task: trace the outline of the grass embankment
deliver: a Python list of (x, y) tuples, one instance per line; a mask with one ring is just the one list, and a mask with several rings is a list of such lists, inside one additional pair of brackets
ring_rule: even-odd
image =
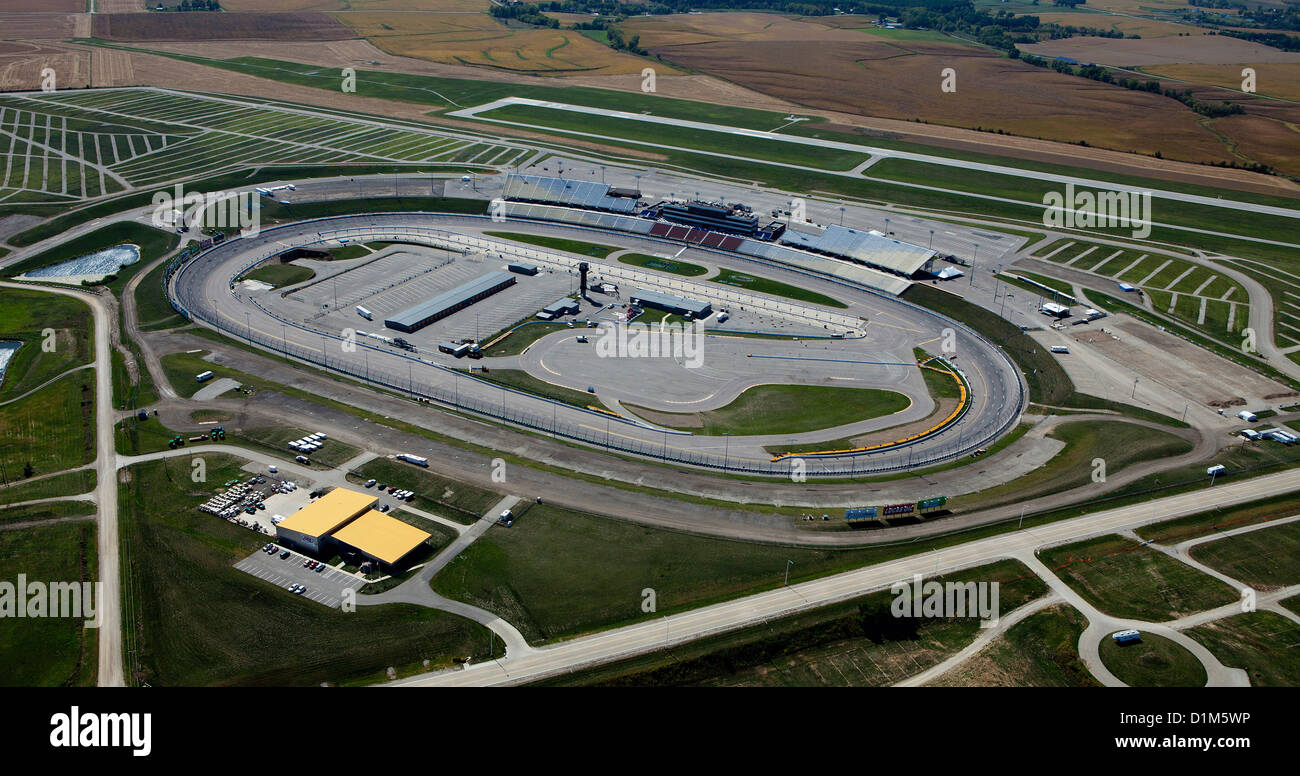
[(894, 414), (907, 408), (911, 402), (907, 396), (893, 391), (829, 386), (791, 385), (761, 385), (747, 389), (728, 405), (714, 410), (696, 413), (669, 413), (625, 403), (626, 408), (655, 423), (708, 435), (736, 435), (793, 434), (835, 427), (855, 422)]
[(135, 291), (135, 299), (138, 327), (143, 331), (153, 331), (177, 327), (187, 324), (188, 320), (173, 308), (167, 297), (164, 281), (168, 262), (162, 262), (143, 277)]
[(261, 265), (243, 274), (240, 279), (253, 280), (268, 284), (274, 288), (279, 288), (304, 282), (315, 277), (315, 271), (309, 268), (291, 263), (280, 263), (276, 262)]
[(1040, 557), (1062, 580), (1098, 609), (1114, 616), (1158, 622), (1162, 622), (1238, 601), (1238, 592), (1224, 583), (1170, 557), (1161, 552), (1118, 535), (1110, 535), (1041, 551)]
[(482, 380), (581, 408), (592, 406), (599, 407), (603, 406), (595, 394), (555, 385), (535, 377), (525, 371), (516, 369), (494, 369), (489, 372), (475, 373), (475, 377)]
[(1162, 636), (1144, 632), (1140, 642), (1119, 644), (1107, 635), (1100, 644), (1100, 657), (1107, 668), (1121, 681), (1132, 687), (1205, 687), (1208, 676), (1202, 663), (1184, 647)]
[[(96, 684), (98, 630), (85, 628), (85, 617), (72, 616), (16, 617), (11, 612), (0, 630), (0, 665), (4, 665), (3, 684), (9, 686), (61, 686), (92, 687)], [(98, 564), (96, 550), (96, 528), (92, 520), (0, 531), (0, 580), (16, 585), (20, 574), (26, 575), (26, 583), (78, 583), (95, 581)], [(73, 614), (70, 603), (66, 614)]]
[[(0, 388), (0, 402), (19, 396), (72, 368), (91, 363), (93, 359), (94, 345), (92, 314), (88, 305), (71, 297), (36, 290), (0, 288), (0, 341), (22, 342), (21, 347), (10, 357)], [(46, 330), (53, 330), (52, 338), (46, 336)]]
[[(487, 656), (490, 635), (480, 625), (450, 614), (408, 605), (360, 607), (353, 614), (329, 609), (231, 567), (266, 542), (264, 536), (197, 511), (196, 507), (217, 490), (213, 485), (192, 482), (187, 461), (157, 461), (130, 467), (130, 480), (120, 489), (125, 646), (128, 657), (128, 682), (156, 685), (317, 685), (323, 682), (352, 683), (382, 681), (390, 665), (401, 676), (450, 665), (453, 656)], [(226, 456), (211, 456), (208, 461), (209, 484), (247, 476), (240, 468), (244, 461)]]
[(370, 477), (388, 485), (414, 491), (416, 495), (410, 503), (415, 507), (466, 524), (473, 524), (503, 497), (503, 493), (453, 480), (439, 475), (431, 471), (392, 459), (380, 458), (366, 463), (356, 470), (356, 476), (348, 476), (355, 482), (363, 482)]
[[(889, 609), (896, 595), (886, 590), (722, 635), (711, 637), (546, 682), (555, 685), (646, 686), (888, 686), (931, 667), (970, 643), (980, 632), (978, 616), (942, 618), (895, 617)], [(939, 577), (940, 582), (999, 582), (999, 609), (1003, 614), (1046, 592), (1047, 586), (1018, 561), (1006, 561)]]

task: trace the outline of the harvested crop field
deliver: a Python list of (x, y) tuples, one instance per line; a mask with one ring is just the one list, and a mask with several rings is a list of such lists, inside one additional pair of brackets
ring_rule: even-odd
[[(628, 26), (642, 31), (642, 45), (666, 59), (799, 104), (821, 109), (907, 120), (918, 118), (929, 123), (999, 130), (1010, 133), (1151, 154), (1157, 151), (1191, 161), (1217, 161), (1227, 158), (1220, 140), (1197, 123), (1198, 116), (1174, 100), (1106, 85), (1005, 59), (984, 49), (958, 44), (923, 41), (882, 41), (851, 30), (838, 30), (819, 40), (765, 40), (763, 32), (743, 40), (693, 41), (698, 34), (686, 30), (663, 37), (649, 33), (650, 24)], [(940, 90), (941, 71), (948, 66), (957, 71), (957, 92), (945, 93)], [(685, 46), (666, 41), (691, 39)]]
[(1267, 46), (1227, 36), (1194, 36), (1130, 39), (1119, 39), (1088, 37), (1076, 37), (1018, 46), (1022, 52), (1050, 58), (1060, 56), (1070, 57), (1082, 63), (1093, 63), (1120, 66), (1136, 66), (1186, 63), (1195, 64), (1272, 63), (1300, 63), (1300, 52), (1287, 52)]
[(95, 13), (106, 14), (129, 13), (139, 13), (146, 12), (145, 4), (145, 0), (95, 0)]
[(78, 19), (90, 17), (83, 14), (31, 13), (10, 13), (5, 5), (5, 12), (0, 12), (0, 39), (9, 40), (61, 40), (74, 37), (78, 34)]
[(13, 12), (77, 13), (87, 12), (87, 0), (7, 0), (4, 4), (6, 11)]
[(222, 9), (233, 12), (332, 12), (355, 11), (429, 11), (442, 13), (484, 11), (490, 6), (489, 0), (221, 0)]
[(93, 32), (96, 38), (117, 41), (176, 41), (225, 39), (304, 40), (335, 40), (356, 37), (353, 31), (330, 15), (318, 13), (275, 13), (241, 14), (210, 12), (189, 12), (176, 14), (122, 14), (94, 15)]
[(1227, 64), (1181, 64), (1146, 66), (1141, 68), (1142, 72), (1193, 83), (1217, 86), (1240, 91), (1243, 79), (1241, 72), (1244, 67), (1254, 68), (1256, 72), (1256, 91), (1261, 94), (1300, 102), (1300, 63), (1259, 63), (1252, 62)]
[(1199, 34), (1208, 34), (1208, 29), (1185, 24), (1180, 24), (1146, 18), (1095, 13), (1081, 12), (1063, 12), (1033, 13), (1042, 23), (1069, 26), (1118, 31), (1126, 35), (1139, 35), (1143, 38), (1156, 38), (1190, 34), (1194, 37)]
[(540, 75), (594, 74), (601, 75), (639, 73), (646, 63), (642, 59), (615, 51), (574, 31), (568, 30), (533, 29), (514, 30), (483, 13), (350, 13), (339, 15), (357, 32), (386, 53), (448, 64), (486, 68), (505, 73)]
[(61, 48), (38, 43), (5, 42), (0, 42), (0, 90), (27, 90), (40, 88), (42, 84), (41, 71), (48, 66), (56, 72), (56, 82), (59, 87), (85, 87), (90, 56), (84, 52), (76, 52)]

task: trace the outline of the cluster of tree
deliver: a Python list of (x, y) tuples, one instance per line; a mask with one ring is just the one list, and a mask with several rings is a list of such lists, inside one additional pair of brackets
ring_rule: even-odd
[(1109, 69), (1096, 65), (1074, 65), (1059, 59), (1048, 60), (1042, 57), (1028, 55), (1021, 58), (1027, 63), (1042, 67), (1047, 67), (1061, 73), (1087, 78), (1092, 80), (1115, 85), (1132, 90), (1158, 94), (1181, 102), (1199, 114), (1214, 118), (1241, 114), (1245, 111), (1240, 104), (1225, 102), (1207, 102), (1196, 99), (1189, 90), (1163, 89), (1158, 81), (1133, 79), (1124, 77), (1115, 77)]
[(1235, 37), (1286, 51), (1300, 51), (1300, 37), (1289, 35), (1285, 33), (1264, 33), (1235, 30), (1222, 30), (1219, 34)]
[(518, 4), (514, 5), (493, 5), (490, 9), (490, 14), (496, 18), (514, 20), (527, 24), (555, 29), (559, 28), (559, 20), (543, 15), (536, 4)]
[(178, 11), (182, 12), (193, 11), (222, 11), (219, 0), (183, 0), (178, 6), (164, 6), (159, 2), (154, 10), (158, 11)]
[(639, 36), (635, 35), (630, 36), (625, 40), (621, 31), (617, 27), (611, 26), (606, 29), (609, 46), (613, 49), (639, 55), (644, 55), (648, 52), (639, 47)]

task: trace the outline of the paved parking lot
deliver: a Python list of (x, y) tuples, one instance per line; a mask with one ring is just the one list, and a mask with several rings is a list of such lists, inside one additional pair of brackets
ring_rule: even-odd
[(295, 583), (305, 585), (308, 591), (302, 596), (332, 608), (339, 608), (346, 590), (358, 590), (363, 585), (358, 579), (337, 569), (329, 568), (320, 573), (303, 567), (303, 562), (307, 557), (292, 551), (288, 559), (280, 559), (280, 553), (286, 548), (282, 547), (273, 555), (260, 550), (235, 564), (235, 568), (264, 580), (283, 589), (284, 595), (294, 595), (286, 588)]

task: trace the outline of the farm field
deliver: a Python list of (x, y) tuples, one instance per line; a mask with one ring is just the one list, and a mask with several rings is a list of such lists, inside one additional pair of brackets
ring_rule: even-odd
[(1161, 622), (1238, 601), (1237, 590), (1158, 551), (1138, 544), (1122, 536), (1112, 535), (1044, 550), (1039, 555), (1054, 573), (1100, 610), (1114, 616)]
[(1238, 333), (1249, 325), (1249, 298), (1239, 283), (1212, 269), (1174, 256), (1148, 253), (1136, 248), (1124, 248), (1081, 240), (1064, 238), (1036, 249), (1034, 256), (1074, 270), (1081, 270), (1140, 288), (1149, 297), (1153, 311), (1170, 316), (1221, 341), (1239, 346), (1241, 339)]
[(1280, 63), (1249, 62), (1225, 64), (1185, 64), (1151, 65), (1140, 68), (1142, 72), (1182, 81), (1217, 86), (1236, 91), (1241, 90), (1243, 78), (1241, 72), (1244, 66), (1256, 69), (1256, 89), (1259, 94), (1300, 102), (1300, 62)]
[(179, 14), (125, 13), (96, 14), (91, 21), (94, 38), (112, 41), (168, 41), (242, 39), (282, 40), (337, 40), (356, 36), (351, 29), (328, 14), (314, 13), (276, 13), (234, 14), (194, 11)]
[(90, 463), (95, 457), (95, 439), (94, 372), (83, 370), (62, 377), (33, 394), (0, 407), (0, 438), (6, 442), (0, 448), (0, 466), (17, 477), (29, 464), (34, 475), (48, 474)]
[(1150, 37), (1117, 39), (1093, 37), (1074, 37), (1018, 46), (1022, 52), (1051, 58), (1065, 56), (1084, 62), (1125, 67), (1176, 64), (1300, 63), (1300, 52), (1287, 52), (1261, 44), (1227, 36), (1192, 36), (1188, 37)]
[(103, 90), (91, 92), (65, 92), (36, 96), (0, 96), (0, 128), (14, 132), (16, 137), (0, 137), (0, 171), (7, 187), (0, 191), (0, 202), (71, 202), (133, 187), (149, 186), (173, 179), (268, 163), (284, 165), (357, 165), (392, 164), (435, 165), (448, 162), (508, 164), (526, 151), (505, 146), (454, 139), (432, 130), (397, 128), (379, 121), (304, 115), (271, 105), (251, 105), (205, 96), (144, 90)]
[[(1218, 138), (1197, 123), (1198, 116), (1174, 100), (1097, 83), (1003, 58), (986, 48), (953, 42), (887, 39), (850, 29), (831, 30), (816, 20), (789, 21), (769, 26), (771, 15), (726, 13), (630, 20), (624, 27), (640, 36), (642, 47), (664, 59), (808, 107), (858, 114), (984, 129), (1149, 154), (1157, 151), (1189, 161), (1224, 161), (1230, 157)], [(960, 75), (956, 93), (940, 92), (940, 71), (953, 65)], [(933, 89), (901, 88), (901, 84), (933, 84)]]
[(617, 51), (576, 31), (559, 29), (510, 29), (485, 13), (374, 13), (341, 13), (340, 18), (362, 36), (387, 53), (447, 64), (479, 67), (506, 73), (537, 75), (611, 75), (639, 73), (646, 64), (644, 59)]

